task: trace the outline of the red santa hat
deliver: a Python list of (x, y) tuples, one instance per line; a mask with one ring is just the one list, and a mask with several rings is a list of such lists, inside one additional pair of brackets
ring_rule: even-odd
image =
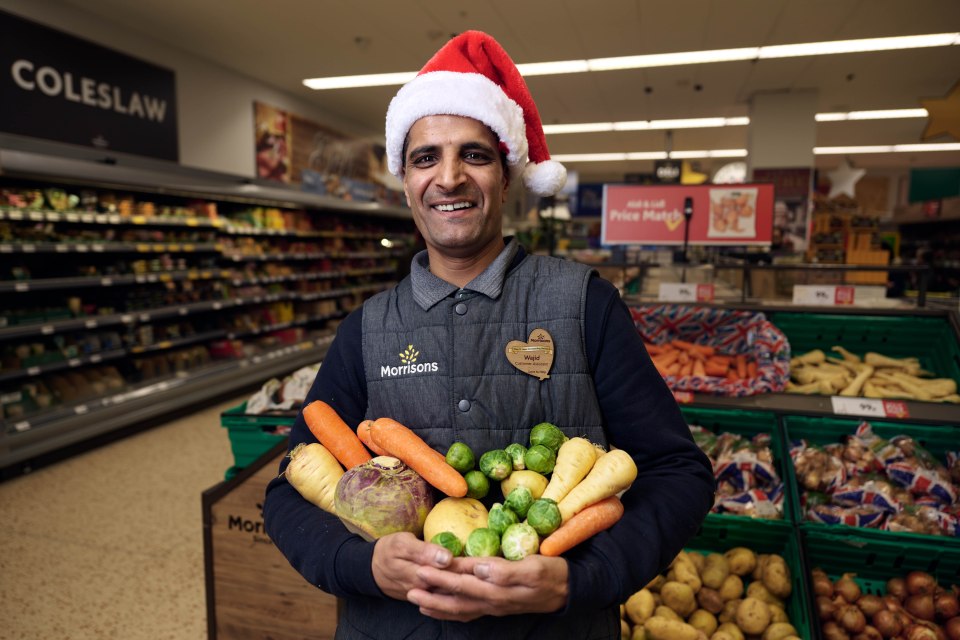
[(429, 60), (416, 77), (401, 88), (390, 104), (386, 117), (386, 146), (389, 172), (400, 178), (404, 164), (402, 156), (404, 141), (410, 129), (417, 120), (430, 115), (453, 115), (469, 117), (484, 123), (492, 129), (506, 148), (508, 165), (513, 178), (522, 172), (524, 184), (533, 192), (542, 196), (555, 195), (566, 183), (566, 169), (559, 163), (550, 159), (538, 111), (527, 86), (515, 65), (503, 48), (490, 35), (477, 31), (467, 31), (450, 40)]

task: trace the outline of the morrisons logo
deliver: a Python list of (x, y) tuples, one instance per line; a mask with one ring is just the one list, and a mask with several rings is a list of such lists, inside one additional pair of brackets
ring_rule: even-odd
[(406, 349), (399, 354), (401, 366), (393, 366), (385, 365), (381, 366), (381, 378), (395, 377), (428, 372), (438, 372), (438, 363), (434, 362), (418, 363), (417, 360), (421, 353), (410, 344)]

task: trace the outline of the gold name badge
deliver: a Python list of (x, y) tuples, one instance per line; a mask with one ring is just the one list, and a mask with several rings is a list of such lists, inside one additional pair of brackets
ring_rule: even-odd
[(549, 378), (549, 373), (554, 357), (554, 346), (553, 339), (547, 331), (537, 327), (531, 333), (526, 342), (515, 340), (508, 342), (505, 349), (506, 357), (512, 365), (522, 372), (542, 380)]

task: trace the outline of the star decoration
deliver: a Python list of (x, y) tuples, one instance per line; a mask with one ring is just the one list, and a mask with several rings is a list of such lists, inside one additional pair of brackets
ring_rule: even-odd
[(944, 135), (949, 136), (956, 140), (960, 141), (960, 82), (959, 80), (943, 98), (920, 100), (921, 105), (927, 110), (929, 118), (921, 140), (926, 141)]
[(831, 184), (828, 198), (833, 198), (838, 195), (843, 194), (848, 195), (851, 199), (855, 199), (855, 185), (866, 172), (864, 169), (856, 169), (852, 167), (847, 159), (844, 159), (840, 165), (835, 169), (827, 174), (830, 180)]

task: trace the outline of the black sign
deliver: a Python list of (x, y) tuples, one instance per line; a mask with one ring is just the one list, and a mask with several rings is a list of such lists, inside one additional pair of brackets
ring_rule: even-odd
[(682, 164), (679, 162), (671, 160), (659, 160), (655, 162), (655, 169), (654, 174), (657, 182), (663, 184), (678, 184), (681, 182)]
[(171, 71), (19, 17), (0, 11), (0, 130), (10, 133), (177, 161), (178, 150), (175, 76)]

